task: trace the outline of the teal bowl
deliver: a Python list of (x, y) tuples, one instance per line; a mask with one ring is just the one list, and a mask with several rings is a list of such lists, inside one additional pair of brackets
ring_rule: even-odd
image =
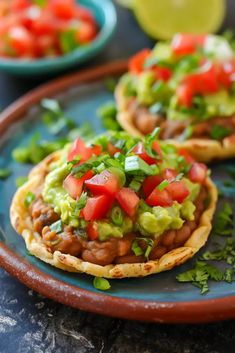
[(25, 60), (0, 58), (0, 70), (14, 75), (27, 76), (34, 76), (53, 74), (78, 66), (98, 54), (110, 40), (115, 29), (117, 21), (116, 11), (114, 6), (110, 0), (79, 0), (79, 4), (91, 10), (99, 26), (99, 32), (94, 41), (87, 45), (80, 47), (68, 54), (52, 58), (47, 58), (32, 60)]

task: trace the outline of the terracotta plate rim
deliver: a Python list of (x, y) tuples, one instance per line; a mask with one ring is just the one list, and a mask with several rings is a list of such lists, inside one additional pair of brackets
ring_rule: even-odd
[[(150, 301), (126, 299), (86, 290), (64, 282), (46, 274), (15, 253), (2, 242), (0, 242), (0, 265), (8, 272), (27, 286), (47, 297), (66, 305), (83, 310), (109, 316), (127, 319), (161, 323), (196, 323), (209, 322), (234, 318), (235, 316), (235, 296), (230, 296), (221, 298), (196, 301), (180, 302), (166, 302)], [(91, 82), (106, 76), (120, 74), (125, 71), (128, 63), (124, 60), (107, 64), (80, 72), (70, 74), (42, 85), (23, 96), (12, 104), (0, 114), (0, 136), (4, 133), (13, 122), (23, 119), (25, 112), (44, 97), (49, 97), (56, 94), (65, 89), (83, 82)]]

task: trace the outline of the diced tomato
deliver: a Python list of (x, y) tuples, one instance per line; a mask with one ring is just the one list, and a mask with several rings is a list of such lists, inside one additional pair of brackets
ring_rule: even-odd
[(9, 29), (8, 34), (7, 42), (9, 46), (13, 52), (15, 56), (19, 56), (20, 57), (24, 56), (28, 56), (33, 53), (33, 48), (34, 40), (32, 36), (29, 31), (22, 26), (16, 26)]
[(189, 194), (189, 191), (185, 184), (181, 179), (180, 181), (176, 181), (169, 184), (169, 185), (164, 189), (168, 191), (172, 199), (177, 202), (182, 203)]
[(178, 154), (183, 157), (184, 157), (185, 161), (190, 164), (195, 162), (195, 160), (188, 151), (182, 148), (178, 150)]
[(140, 200), (136, 193), (131, 189), (129, 188), (123, 188), (117, 193), (116, 198), (118, 202), (122, 208), (130, 217), (134, 217), (135, 214)]
[(42, 36), (38, 36), (38, 37), (34, 44), (34, 53), (36, 57), (41, 57), (46, 56), (51, 53), (53, 53), (54, 48), (55, 44), (55, 40), (54, 36), (48, 35), (40, 35)]
[(86, 187), (95, 195), (100, 194), (106, 194), (113, 195), (119, 191), (120, 187), (118, 177), (107, 170), (106, 170), (101, 173), (96, 175), (90, 179), (86, 181), (85, 182)]
[(205, 180), (207, 176), (207, 172), (208, 170), (205, 164), (194, 162), (190, 170), (189, 171), (189, 177), (192, 182), (203, 184)]
[(148, 155), (146, 151), (143, 143), (141, 142), (140, 142), (134, 147), (133, 152), (146, 162), (146, 163), (151, 165), (152, 164), (156, 163), (156, 159), (153, 158)]
[(80, 178), (79, 179), (72, 175), (71, 174), (66, 177), (63, 183), (63, 186), (67, 191), (71, 197), (75, 199), (79, 198), (82, 192), (84, 181), (89, 179), (92, 178), (93, 174), (93, 172), (91, 171), (89, 171), (86, 173)]
[(50, 13), (46, 12), (47, 11), (42, 11), (39, 16), (34, 19), (35, 18), (32, 18), (32, 22), (30, 26), (31, 32), (38, 36), (45, 35), (55, 35), (56, 31), (56, 27), (55, 20)]
[(83, 44), (89, 43), (91, 41), (95, 38), (97, 33), (97, 29), (95, 23), (86, 22), (82, 22), (79, 26), (76, 34), (76, 38), (78, 42), (78, 43)]
[(148, 197), (154, 189), (157, 186), (163, 181), (163, 177), (160, 175), (153, 175), (155, 176), (150, 176), (146, 177), (144, 181), (142, 186), (145, 197)]
[(120, 152), (121, 154), (122, 150), (121, 149), (113, 145), (113, 143), (109, 142), (108, 143), (107, 147), (108, 153), (112, 156), (116, 155), (114, 154)]
[(171, 47), (175, 55), (180, 56), (191, 54), (195, 52), (198, 46), (199, 47), (203, 47), (204, 43), (205, 43), (206, 35), (202, 35), (184, 34), (176, 34), (173, 38), (171, 43)]
[(235, 82), (235, 60), (231, 60), (221, 63), (221, 64), (218, 70), (218, 77), (219, 83), (223, 85), (226, 88), (231, 88), (232, 83)]
[(112, 203), (112, 200), (109, 195), (101, 195), (93, 197), (88, 198), (88, 199), (84, 208), (83, 209), (83, 215), (85, 220), (88, 221), (93, 221), (101, 219), (105, 217), (111, 207)]
[(75, 12), (75, 7), (76, 5), (74, 0), (51, 0), (49, 3), (49, 8), (56, 17), (68, 20), (70, 20), (72, 19)]
[[(159, 158), (163, 157), (162, 156), (162, 153), (161, 148), (158, 142), (156, 141), (155, 140), (152, 144), (152, 150), (156, 152)], [(156, 160), (159, 161), (159, 160), (160, 159)]]
[(81, 138), (77, 138), (74, 142), (68, 154), (68, 156), (67, 160), (70, 161), (74, 160), (76, 157), (80, 157), (81, 158), (80, 162), (83, 162), (87, 160), (92, 157), (93, 154), (98, 155), (100, 155), (102, 151), (101, 146), (96, 145), (90, 146), (92, 147), (87, 147), (84, 142)]
[(176, 177), (179, 173), (174, 169), (168, 168), (166, 168), (163, 173), (164, 180), (165, 179), (166, 179), (170, 182), (172, 182)]
[(87, 231), (88, 237), (92, 240), (98, 239), (99, 234), (98, 231), (98, 227), (97, 223), (93, 222), (89, 222), (86, 229)]
[(128, 64), (129, 71), (134, 74), (138, 74), (143, 71), (143, 66), (145, 61), (151, 52), (151, 50), (146, 48), (142, 50), (130, 58)]
[(30, 1), (28, 0), (12, 0), (10, 5), (11, 7), (11, 11), (20, 11), (24, 10), (28, 7), (30, 6)]
[(198, 93), (213, 93), (217, 92), (219, 88), (217, 74), (217, 69), (216, 65), (210, 62), (206, 62), (200, 69), (197, 73), (189, 75), (184, 78), (183, 83), (185, 85), (192, 90), (193, 94)]
[(154, 188), (154, 189), (150, 195), (148, 196), (146, 200), (145, 200), (148, 205), (152, 206), (156, 206), (167, 207), (172, 205), (173, 201), (171, 196), (169, 192), (165, 189), (161, 191), (156, 188)]
[(170, 69), (166, 67), (162, 67), (156, 66), (152, 68), (151, 67), (151, 71), (153, 71), (156, 77), (156, 79), (160, 80), (167, 81), (171, 78), (172, 74), (172, 73), (171, 69)]
[(192, 102), (194, 93), (192, 88), (188, 85), (186, 84), (182, 84), (178, 86), (176, 90), (176, 94), (179, 105), (182, 106), (190, 108), (192, 106)]

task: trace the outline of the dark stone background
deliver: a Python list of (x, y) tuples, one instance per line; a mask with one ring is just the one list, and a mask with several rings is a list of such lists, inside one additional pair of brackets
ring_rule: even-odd
[[(9, 275), (0, 268), (0, 353), (85, 353), (104, 353), (108, 352), (113, 353), (214, 353), (231, 353), (235, 351), (235, 321), (231, 321), (202, 325), (159, 325), (119, 320), (86, 313), (56, 303), (41, 296), (30, 290)], [(141, 31), (132, 15), (129, 11), (117, 7), (118, 19), (118, 27), (112, 42), (108, 46), (102, 54), (92, 61), (93, 65), (102, 63), (116, 59), (127, 57), (142, 47), (151, 45), (153, 42)], [(0, 73), (0, 107), (4, 108), (24, 93), (49, 79), (28, 79), (12, 77), (6, 74)], [(235, 28), (235, 0), (228, 0), (227, 16), (223, 28)]]

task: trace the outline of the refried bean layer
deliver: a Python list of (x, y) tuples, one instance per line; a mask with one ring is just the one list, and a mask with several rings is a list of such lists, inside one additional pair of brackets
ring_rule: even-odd
[[(34, 230), (42, 236), (42, 241), (50, 252), (59, 251), (63, 253), (72, 255), (81, 258), (85, 261), (104, 266), (109, 264), (134, 263), (148, 261), (143, 255), (137, 257), (131, 249), (132, 243), (135, 238), (142, 235), (136, 233), (132, 233), (125, 235), (120, 239), (110, 237), (108, 241), (89, 240), (79, 235), (76, 229), (70, 226), (65, 225), (61, 234), (50, 230), (50, 225), (60, 219), (59, 215), (54, 212), (53, 208), (45, 203), (40, 194), (31, 205), (29, 209), (32, 218)], [(154, 243), (149, 256), (150, 260), (158, 259), (171, 250), (179, 247), (183, 245), (198, 226), (201, 215), (205, 208), (204, 204), (207, 196), (206, 189), (202, 187), (199, 195), (195, 202), (196, 209), (194, 214), (195, 218), (193, 221), (186, 221), (180, 229), (176, 230), (168, 230), (156, 239), (153, 238)], [(139, 240), (138, 244), (144, 251), (147, 246), (146, 242)]]
[[(183, 121), (168, 121), (163, 115), (157, 114), (153, 114), (149, 111), (147, 107), (141, 106), (137, 103), (136, 99), (131, 99), (128, 105), (128, 109), (133, 119), (133, 123), (140, 132), (145, 135), (151, 133), (156, 126), (160, 127), (160, 139), (167, 139), (180, 137), (183, 133), (185, 129), (189, 124), (189, 120)], [(201, 122), (197, 123), (192, 123), (193, 129), (191, 137), (198, 138), (211, 138), (211, 131), (214, 125), (218, 125), (226, 128), (230, 130), (230, 135), (235, 134), (235, 115), (228, 117), (217, 117), (211, 118), (206, 121)]]

